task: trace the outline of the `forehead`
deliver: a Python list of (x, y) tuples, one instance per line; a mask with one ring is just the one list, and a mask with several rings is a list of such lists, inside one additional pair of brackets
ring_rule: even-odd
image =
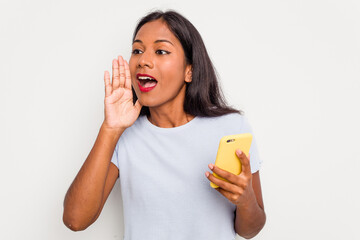
[(169, 29), (167, 25), (164, 21), (159, 19), (159, 20), (152, 21), (147, 23), (142, 26), (136, 35), (135, 40), (140, 40), (144, 42), (147, 41), (153, 42), (160, 39), (164, 39), (169, 40), (173, 43), (175, 44), (179, 44), (180, 43), (178, 39), (175, 36)]

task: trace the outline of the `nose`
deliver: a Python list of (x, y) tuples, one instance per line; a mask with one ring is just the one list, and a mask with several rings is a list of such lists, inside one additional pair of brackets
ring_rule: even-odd
[(152, 58), (151, 53), (147, 52), (145, 52), (141, 54), (139, 59), (138, 62), (138, 67), (141, 68), (147, 67), (149, 68), (153, 68), (153, 62)]

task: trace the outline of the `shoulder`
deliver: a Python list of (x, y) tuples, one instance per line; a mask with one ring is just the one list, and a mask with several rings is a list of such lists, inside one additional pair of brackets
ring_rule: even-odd
[(243, 114), (235, 113), (228, 113), (230, 114), (225, 114), (220, 116), (212, 117), (198, 117), (205, 120), (214, 121), (227, 121), (225, 120), (231, 121), (236, 120), (240, 120), (244, 118), (244, 116)]
[(218, 131), (220, 132), (233, 134), (242, 132), (244, 128), (248, 128), (245, 126), (248, 125), (245, 116), (238, 113), (231, 113), (229, 114), (228, 114), (216, 117), (197, 117), (197, 127), (208, 130), (214, 131)]
[(127, 130), (131, 130), (135, 129), (142, 128), (146, 127), (145, 120), (146, 120), (146, 116), (144, 115), (140, 115), (134, 123), (134, 124), (130, 126)]
[(144, 123), (144, 118), (147, 116), (142, 116), (140, 115), (136, 121), (129, 127), (124, 131), (119, 140), (120, 141), (124, 141), (124, 139), (128, 138), (132, 138), (136, 132), (143, 131), (144, 127), (145, 129), (146, 127)]
[(234, 125), (232, 124), (238, 125), (243, 123), (246, 121), (245, 116), (238, 113), (231, 113), (229, 114), (228, 114), (216, 117), (197, 117), (203, 122), (207, 122), (217, 124), (225, 124)]

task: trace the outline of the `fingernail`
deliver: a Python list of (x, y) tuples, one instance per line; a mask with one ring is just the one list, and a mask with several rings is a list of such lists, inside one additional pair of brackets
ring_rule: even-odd
[(214, 167), (214, 165), (213, 164), (209, 164), (209, 167), (212, 171)]
[(205, 173), (206, 177), (209, 177), (209, 172), (207, 172)]
[(242, 153), (242, 151), (241, 150), (237, 150), (238, 155), (241, 155)]

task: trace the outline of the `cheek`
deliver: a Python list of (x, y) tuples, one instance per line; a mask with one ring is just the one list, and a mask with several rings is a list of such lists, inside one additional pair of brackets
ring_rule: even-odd
[(129, 66), (131, 73), (131, 74), (135, 71), (133, 70), (137, 67), (136, 66), (135, 60), (132, 56), (129, 61)]
[(161, 64), (161, 69), (162, 69), (161, 73), (162, 77), (168, 80), (167, 83), (169, 84), (173, 83), (173, 81), (179, 82), (179, 83), (184, 81), (184, 76), (185, 68), (183, 62), (179, 61), (169, 60), (165, 61), (164, 60)]
[(136, 70), (136, 61), (135, 59), (131, 57), (129, 61), (129, 64), (130, 74), (133, 87), (136, 82), (136, 78), (135, 74)]
[(161, 65), (165, 67), (164, 68), (168, 69), (169, 68), (178, 70), (183, 68), (184, 67), (182, 61), (179, 61), (179, 56), (175, 55), (173, 55), (172, 58), (171, 58), (161, 61)]

